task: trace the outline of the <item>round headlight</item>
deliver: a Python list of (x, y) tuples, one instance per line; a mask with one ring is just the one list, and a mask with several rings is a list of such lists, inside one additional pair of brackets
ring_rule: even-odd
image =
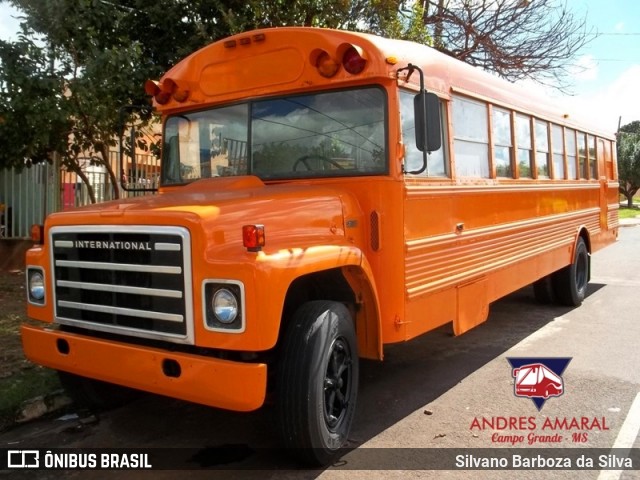
[(36, 300), (43, 300), (45, 293), (44, 279), (42, 273), (36, 272), (30, 275), (29, 282), (29, 292), (32, 298)]
[(214, 314), (217, 320), (224, 324), (232, 323), (236, 318), (238, 314), (238, 303), (236, 297), (229, 290), (222, 288), (215, 293), (212, 300), (212, 305)]

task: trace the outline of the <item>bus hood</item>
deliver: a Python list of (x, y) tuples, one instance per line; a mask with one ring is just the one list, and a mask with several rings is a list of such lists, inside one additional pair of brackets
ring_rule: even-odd
[(345, 236), (344, 211), (354, 212), (359, 210), (352, 196), (336, 187), (293, 183), (265, 185), (260, 179), (254, 176), (238, 177), (220, 177), (200, 180), (188, 185), (171, 189), (157, 195), (125, 199), (92, 205), (69, 211), (52, 214), (47, 221), (47, 228), (59, 225), (174, 225), (187, 227), (193, 235), (204, 236), (209, 244), (242, 244), (241, 225), (257, 224), (264, 225), (267, 237), (271, 243), (304, 244), (306, 239), (313, 238), (317, 242), (319, 237), (330, 243), (343, 243), (339, 238)]

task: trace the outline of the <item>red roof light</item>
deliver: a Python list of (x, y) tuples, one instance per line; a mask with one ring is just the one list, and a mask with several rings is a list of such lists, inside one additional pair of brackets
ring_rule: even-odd
[(346, 71), (352, 74), (357, 74), (361, 73), (364, 69), (367, 62), (365, 58), (363, 58), (354, 46), (350, 46), (345, 52), (342, 59), (342, 64)]

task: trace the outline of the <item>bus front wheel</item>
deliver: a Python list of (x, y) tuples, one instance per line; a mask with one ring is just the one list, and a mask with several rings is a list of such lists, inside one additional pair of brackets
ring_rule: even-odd
[(584, 239), (580, 236), (576, 245), (572, 264), (554, 273), (552, 279), (555, 293), (560, 304), (570, 306), (579, 306), (585, 298), (589, 276), (589, 254)]
[(357, 344), (354, 326), (347, 308), (340, 303), (328, 301), (312, 301), (304, 304), (297, 310), (287, 328), (283, 340), (283, 349), (278, 370), (277, 387), (277, 399), (278, 425), (284, 446), (305, 463), (316, 465), (325, 465), (331, 462), (347, 441), (356, 406), (358, 382), (358, 367)]

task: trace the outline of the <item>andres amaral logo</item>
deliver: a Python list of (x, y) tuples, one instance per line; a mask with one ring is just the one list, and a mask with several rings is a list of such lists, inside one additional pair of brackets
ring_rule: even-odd
[(514, 378), (514, 392), (515, 396), (520, 397), (531, 398), (539, 411), (549, 398), (561, 396), (564, 392), (565, 387), (562, 375), (571, 360), (571, 357), (541, 358), (532, 357), (530, 358), (507, 358), (512, 368), (512, 375)]

